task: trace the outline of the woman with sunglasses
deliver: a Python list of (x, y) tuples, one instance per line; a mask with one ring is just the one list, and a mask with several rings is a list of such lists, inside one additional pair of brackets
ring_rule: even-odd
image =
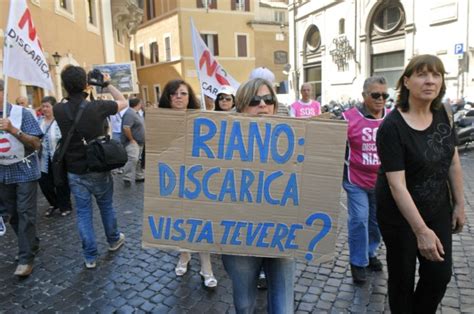
[(220, 89), (218, 93), (214, 103), (215, 105), (215, 111), (231, 111), (234, 109), (235, 105), (235, 90), (231, 86), (225, 85)]
[[(295, 263), (293, 259), (285, 258), (270, 258), (246, 256), (223, 255), (222, 258), (224, 266), (232, 281), (233, 289), (233, 297), (236, 313), (254, 313), (256, 308), (257, 282), (260, 271), (263, 265), (267, 278), (267, 285), (268, 287), (267, 298), (268, 313), (294, 313), (294, 279)], [(277, 99), (270, 83), (266, 80), (257, 78), (246, 82), (239, 87), (236, 96), (236, 111), (254, 115), (273, 115), (277, 112), (278, 106)]]
[[(168, 108), (176, 110), (199, 109), (200, 107), (199, 103), (191, 86), (185, 81), (179, 79), (170, 81), (166, 84), (159, 102), (159, 108)], [(215, 288), (217, 285), (217, 281), (213, 274), (211, 262), (209, 253), (199, 253), (200, 256), (201, 266), (200, 274), (203, 280), (205, 287), (210, 288)], [(182, 276), (186, 274), (191, 257), (190, 252), (181, 252), (178, 262), (175, 268), (175, 272), (177, 276)]]
[(377, 259), (376, 255), (381, 239), (376, 217), (375, 185), (379, 166), (380, 165), (376, 149), (376, 134), (379, 127), (388, 112), (385, 108), (385, 102), (388, 97), (387, 90), (387, 83), (384, 77), (374, 76), (365, 80), (362, 95), (364, 100), (362, 104), (342, 113), (343, 118), (348, 122), (346, 154), (343, 179), (343, 186), (347, 195), (348, 224), (349, 260), (353, 282), (358, 284), (366, 281), (366, 273), (367, 269), (374, 271), (382, 271), (382, 263)]
[[(455, 146), (456, 136), (451, 122), (441, 102), (446, 90), (444, 65), (438, 57), (431, 55), (413, 56), (396, 84), (399, 94), (395, 110), (384, 120), (377, 134), (377, 147), (381, 162), (376, 188), (377, 208), (377, 216), (381, 232), (387, 251), (388, 285), (389, 304), (392, 313), (435, 313), (444, 295), (452, 274), (452, 234), (462, 231), (465, 220), (462, 171), (457, 150)], [(419, 278), (415, 288), (415, 278), (417, 263)]]

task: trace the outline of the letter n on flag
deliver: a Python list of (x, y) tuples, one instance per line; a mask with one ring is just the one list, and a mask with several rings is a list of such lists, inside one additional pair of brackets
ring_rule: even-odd
[(232, 76), (219, 65), (201, 37), (191, 18), (191, 25), (193, 54), (199, 80), (201, 85), (201, 89), (205, 95), (213, 99), (217, 96), (215, 92), (221, 89), (222, 86), (227, 85), (232, 86), (236, 91), (240, 85)]
[(28, 8), (25, 0), (11, 0), (7, 26), (5, 32), (5, 37), (3, 73), (7, 77), (12, 77), (30, 84), (36, 86), (42, 87), (51, 91), (54, 90), (48, 63), (44, 56), (38, 34), (33, 22), (31, 13)]

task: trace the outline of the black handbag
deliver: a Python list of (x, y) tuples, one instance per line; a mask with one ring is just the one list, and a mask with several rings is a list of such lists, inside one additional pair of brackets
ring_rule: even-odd
[(67, 173), (66, 165), (64, 157), (66, 151), (68, 147), (76, 126), (78, 122), (81, 117), (87, 103), (84, 99), (80, 105), (80, 107), (73, 124), (70, 129), (65, 140), (61, 139), (59, 141), (56, 149), (53, 155), (51, 163), (51, 169), (52, 169), (54, 185), (57, 187), (61, 186), (65, 186), (68, 184)]
[(100, 172), (109, 171), (124, 166), (128, 160), (128, 156), (126, 151), (122, 144), (106, 135), (93, 139), (86, 144), (86, 151), (88, 170), (94, 172)]

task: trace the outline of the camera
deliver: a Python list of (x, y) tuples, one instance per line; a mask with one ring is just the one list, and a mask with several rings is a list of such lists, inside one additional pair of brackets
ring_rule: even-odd
[(109, 82), (105, 82), (104, 80), (104, 76), (101, 72), (101, 71), (97, 69), (92, 69), (94, 70), (89, 71), (87, 76), (88, 80), (88, 84), (91, 85), (98, 86), (103, 88), (108, 86), (109, 84)]

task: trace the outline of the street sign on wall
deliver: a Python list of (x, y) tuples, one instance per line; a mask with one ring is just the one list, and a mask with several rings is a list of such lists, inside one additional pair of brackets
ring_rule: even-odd
[(464, 51), (464, 44), (462, 43), (456, 43), (454, 47), (454, 54), (460, 59), (464, 58), (463, 57)]

